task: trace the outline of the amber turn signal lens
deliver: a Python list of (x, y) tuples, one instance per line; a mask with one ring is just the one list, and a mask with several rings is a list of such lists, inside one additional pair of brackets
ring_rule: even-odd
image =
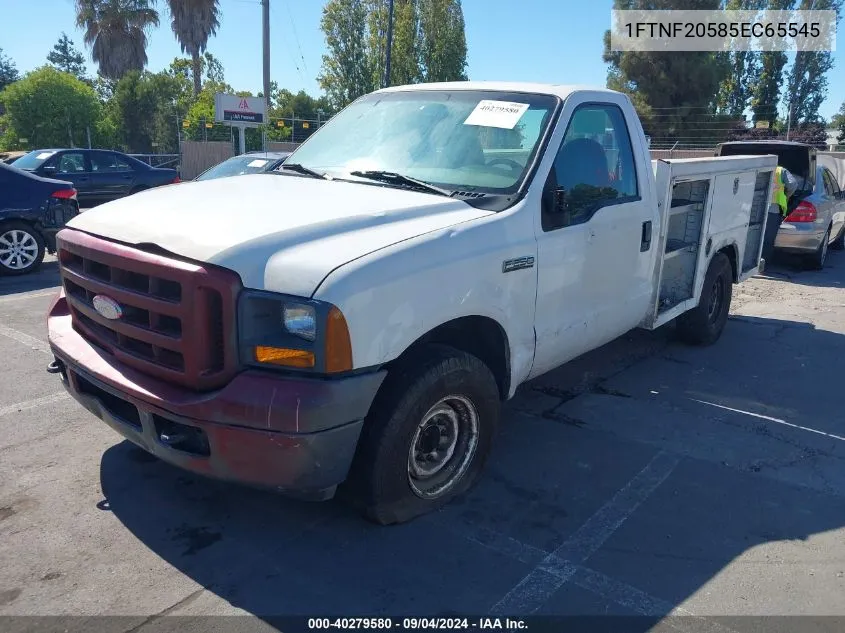
[(325, 343), (325, 372), (334, 373), (349, 371), (353, 368), (351, 342), (347, 324), (345, 318), (338, 308), (332, 307), (329, 312), (327, 321)]
[(309, 351), (280, 348), (265, 346), (257, 346), (255, 349), (255, 358), (258, 362), (291, 367), (302, 368), (313, 368), (315, 364), (315, 358), (313, 353)]

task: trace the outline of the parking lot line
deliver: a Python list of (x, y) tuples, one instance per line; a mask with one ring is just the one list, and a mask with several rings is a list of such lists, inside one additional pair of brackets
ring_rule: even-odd
[(53, 296), (57, 295), (60, 289), (59, 287), (55, 287), (55, 288), (48, 290), (33, 292), (28, 294), (22, 293), (18, 293), (12, 296), (0, 297), (0, 305), (8, 303), (49, 296)]
[(534, 569), (493, 606), (490, 613), (505, 615), (521, 613), (534, 613), (564, 584), (576, 573), (578, 566), (598, 550), (642, 503), (668, 478), (680, 461), (680, 456), (660, 450), (644, 468), (609, 501), (592, 516), (563, 544), (537, 564)]
[(0, 408), (0, 417), (13, 413), (28, 410), (53, 403), (69, 397), (67, 393), (63, 391), (46, 396), (29, 400), (15, 404)]
[(48, 344), (45, 342), (20, 331), (0, 325), (0, 334), (29, 347), (48, 354), (52, 354), (51, 350)]

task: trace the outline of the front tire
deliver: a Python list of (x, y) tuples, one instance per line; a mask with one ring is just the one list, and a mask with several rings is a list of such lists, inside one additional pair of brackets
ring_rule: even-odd
[(733, 271), (728, 257), (722, 253), (717, 253), (712, 259), (708, 268), (703, 285), (699, 303), (696, 307), (680, 316), (677, 322), (677, 330), (680, 338), (685, 342), (696, 345), (710, 345), (716, 342), (720, 337), (728, 318), (732, 296)]
[(0, 276), (12, 276), (28, 274), (38, 269), (42, 263), (45, 253), (45, 243), (41, 234), (30, 225), (23, 222), (9, 222), (0, 225)]
[(345, 496), (371, 520), (384, 525), (405, 522), (432, 511), (465, 492), (478, 480), (490, 451), (498, 424), (500, 407), (498, 386), (489, 368), (476, 357), (448, 346), (430, 345), (419, 350), (403, 361), (389, 373), (365, 422), (349, 478), (342, 488)]

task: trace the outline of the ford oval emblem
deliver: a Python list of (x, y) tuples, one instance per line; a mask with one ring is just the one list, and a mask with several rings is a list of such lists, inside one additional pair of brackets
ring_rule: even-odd
[(123, 311), (119, 303), (110, 297), (103, 295), (95, 295), (92, 301), (94, 309), (103, 317), (110, 320), (117, 320), (121, 318), (123, 314)]

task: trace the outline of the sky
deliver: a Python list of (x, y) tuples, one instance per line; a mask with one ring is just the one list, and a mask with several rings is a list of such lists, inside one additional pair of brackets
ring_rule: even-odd
[[(610, 24), (611, 0), (463, 0), (468, 48), (468, 76), (475, 80), (531, 81), (605, 86), (607, 67), (601, 59), (603, 34)], [(270, 0), (271, 58), (271, 77), (281, 87), (296, 92), (301, 89), (314, 96), (321, 94), (317, 81), (324, 49), (324, 39), (319, 27), (324, 0)], [(47, 54), (64, 30), (86, 56), (91, 74), (95, 71), (88, 49), (83, 46), (82, 32), (75, 28), (74, 0), (0, 0), (0, 46), (23, 73), (45, 63)], [(255, 93), (262, 89), (261, 10), (259, 0), (220, 0), (222, 17), (219, 32), (209, 43), (209, 49), (223, 64), (227, 81), (237, 90), (249, 90)], [(160, 27), (149, 34), (148, 70), (156, 72), (167, 67), (181, 52), (165, 18)], [(828, 120), (845, 100), (845, 53), (834, 53), (836, 64), (828, 76), (830, 93), (820, 112)], [(159, 8), (164, 13), (165, 0), (158, 0)]]

